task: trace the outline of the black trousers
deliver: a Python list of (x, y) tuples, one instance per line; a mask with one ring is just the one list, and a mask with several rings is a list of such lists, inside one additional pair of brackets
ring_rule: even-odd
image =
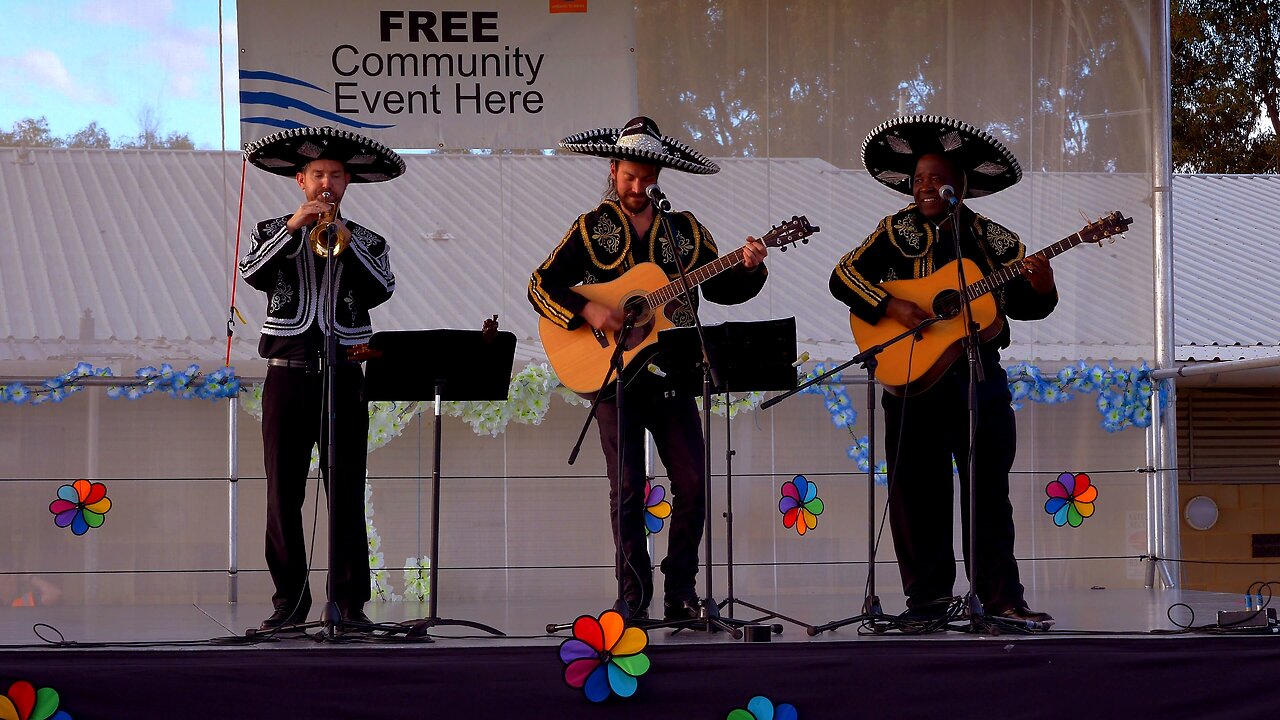
[[(935, 385), (923, 393), (903, 399), (885, 393), (881, 401), (886, 413), (887, 460), (892, 480), (889, 497), (889, 519), (908, 607), (951, 596), (956, 573), (953, 545), (953, 486), (952, 457), (959, 469), (965, 569), (972, 572), (969, 526), (967, 363), (961, 357)], [(1009, 495), (1009, 476), (1016, 450), (1016, 427), (1006, 375), (998, 363), (998, 354), (983, 349), (985, 381), (979, 385), (976, 445), (976, 507), (977, 517), (975, 590), (986, 611), (994, 614), (1023, 604), (1023, 589), (1014, 555), (1014, 521)]]
[[(307, 580), (308, 559), (306, 554), (302, 514), (312, 447), (319, 442), (319, 457), (326, 490), (334, 507), (330, 537), (337, 561), (328, 574), (333, 598), (343, 607), (366, 603), (370, 596), (368, 545), (364, 516), (364, 491), (367, 455), (368, 407), (363, 397), (363, 374), (359, 365), (342, 365), (337, 370), (336, 431), (337, 444), (336, 478), (327, 477), (327, 414), (324, 409), (324, 373), (269, 366), (263, 392), (263, 434), (267, 495), (266, 561), (275, 586), (273, 606), (289, 610), (297, 605), (303, 614), (311, 607), (311, 595)], [(319, 563), (327, 562), (327, 553), (317, 548)]]
[[(645, 451), (644, 432), (647, 428), (653, 435), (655, 447), (669, 477), (673, 508), (669, 529), (667, 557), (662, 561), (665, 598), (677, 601), (695, 598), (699, 545), (702, 539), (705, 515), (704, 446), (699, 414), (693, 398), (663, 398), (664, 385), (648, 373), (642, 373), (624, 388), (624, 415), (620, 429), (616, 401), (602, 400), (597, 410), (597, 420), (610, 483), (610, 508), (616, 556), (621, 568), (621, 597), (634, 609), (647, 608), (653, 596), (652, 564), (646, 545), (644, 522)], [(624, 457), (620, 483), (617, 462), (618, 441), (622, 438)]]

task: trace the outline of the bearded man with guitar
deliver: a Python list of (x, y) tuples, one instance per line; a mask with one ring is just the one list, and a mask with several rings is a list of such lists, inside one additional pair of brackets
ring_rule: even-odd
[(889, 478), (889, 518), (910, 618), (929, 620), (945, 614), (956, 576), (952, 538), (953, 458), (959, 470), (966, 569), (970, 566), (968, 369), (965, 361), (956, 362), (965, 332), (957, 294), (943, 292), (942, 285), (958, 289), (953, 234), (957, 223), (967, 286), (986, 277), (1006, 278), (1002, 286), (981, 296), (990, 305), (984, 319), (975, 304), (974, 321), (981, 327), (978, 357), (985, 379), (978, 384), (975, 444), (977, 525), (975, 591), (987, 614), (1048, 625), (1053, 617), (1027, 608), (1014, 551), (1014, 521), (1009, 495), (1009, 476), (1016, 450), (1016, 428), (1006, 374), (1000, 365), (1000, 350), (1010, 344), (1010, 331), (1005, 319), (1038, 320), (1050, 314), (1059, 300), (1052, 270), (1042, 253), (1027, 257), (1017, 234), (967, 208), (962, 200), (1004, 190), (1021, 179), (1021, 169), (1012, 154), (990, 135), (966, 123), (940, 116), (909, 116), (882, 123), (863, 142), (863, 161), (869, 173), (884, 185), (913, 197), (914, 202), (883, 220), (869, 237), (841, 259), (830, 277), (831, 294), (849, 307), (856, 339), (860, 331), (879, 332), (890, 338), (940, 314), (949, 317), (896, 344), (893, 363), (882, 353), (877, 373), (888, 390), (883, 396)]
[[(767, 277), (765, 244), (749, 236), (744, 247), (720, 259), (711, 233), (689, 212), (666, 213), (673, 239), (667, 237), (655, 206), (661, 197), (656, 185), (662, 168), (700, 174), (718, 173), (718, 166), (699, 153), (660, 132), (654, 121), (641, 115), (620, 128), (603, 128), (566, 137), (560, 144), (565, 150), (609, 158), (609, 178), (603, 200), (595, 209), (578, 217), (559, 244), (532, 274), (528, 292), (529, 300), (542, 317), (540, 333), (552, 363), (565, 385), (579, 392), (599, 391), (621, 328), (635, 323), (624, 344), (637, 347), (624, 355), (625, 413), (619, 428), (617, 406), (611, 398), (600, 401), (596, 418), (611, 485), (610, 500), (620, 591), (615, 607), (627, 620), (646, 619), (653, 592), (652, 570), (644, 530), (645, 457), (644, 431), (649, 430), (669, 477), (674, 501), (667, 556), (661, 565), (664, 575), (664, 618), (672, 621), (697, 618), (700, 610), (695, 585), (704, 520), (704, 442), (695, 401), (688, 397), (670, 397), (664, 379), (646, 370), (647, 357), (639, 346), (652, 344), (656, 326), (691, 325), (695, 309), (680, 305), (682, 293), (650, 286), (677, 278), (679, 262), (694, 283), (706, 276), (700, 287), (708, 300), (724, 305), (745, 302), (759, 293)], [(570, 347), (569, 354), (596, 355), (600, 363), (557, 361), (557, 345)], [(623, 468), (617, 467), (619, 438), (623, 445)], [(602, 288), (617, 288), (616, 292), (591, 292)]]

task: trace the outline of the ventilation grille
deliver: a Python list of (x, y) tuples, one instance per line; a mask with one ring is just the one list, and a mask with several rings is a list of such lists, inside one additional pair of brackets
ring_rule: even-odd
[(1185, 388), (1177, 392), (1177, 426), (1180, 481), (1209, 483), (1280, 482), (1280, 393), (1270, 388), (1243, 388), (1219, 389)]

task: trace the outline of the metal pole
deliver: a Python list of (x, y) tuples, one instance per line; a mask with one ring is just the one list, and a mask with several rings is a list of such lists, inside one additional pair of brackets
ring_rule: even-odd
[[(1152, 120), (1152, 191), (1154, 263), (1156, 368), (1171, 368), (1175, 361), (1172, 252), (1172, 186), (1170, 72), (1170, 8), (1167, 2), (1152, 2), (1152, 11)], [(1156, 467), (1156, 481), (1148, 493), (1148, 514), (1153, 517), (1159, 558), (1173, 560), (1181, 559), (1178, 509), (1176, 423), (1176, 386), (1170, 379), (1158, 383), (1156, 396), (1161, 388), (1167, 392), (1167, 405), (1163, 414), (1157, 412), (1153, 414)], [(1166, 574), (1173, 588), (1181, 584), (1175, 574)]]
[(238, 397), (234, 396), (228, 399), (227, 409), (228, 445), (228, 583), (228, 602), (233, 604), (238, 602), (238, 426), (237, 412), (238, 408)]

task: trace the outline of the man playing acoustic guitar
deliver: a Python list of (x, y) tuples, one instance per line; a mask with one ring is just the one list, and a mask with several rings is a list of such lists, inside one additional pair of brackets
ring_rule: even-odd
[[(626, 318), (622, 308), (595, 301), (571, 289), (620, 279), (643, 262), (657, 264), (662, 283), (678, 277), (677, 262), (689, 273), (717, 259), (718, 251), (710, 233), (690, 212), (666, 213), (675, 242), (668, 240), (646, 189), (656, 185), (661, 168), (701, 174), (718, 173), (719, 167), (696, 151), (660, 133), (653, 120), (638, 116), (622, 128), (603, 128), (567, 137), (559, 145), (570, 151), (609, 158), (609, 177), (602, 204), (577, 219), (547, 259), (533, 272), (527, 293), (534, 308), (555, 327), (574, 331), (588, 324), (596, 333), (585, 342), (609, 357)], [(704, 520), (704, 442), (694, 399), (667, 396), (664, 379), (644, 370), (644, 361), (627, 366), (622, 427), (618, 426), (617, 404), (611, 399), (601, 400), (596, 418), (610, 482), (610, 503), (621, 594), (614, 607), (627, 619), (646, 619), (653, 588), (651, 561), (646, 547), (644, 523), (645, 461), (644, 431), (648, 428), (670, 480), (674, 504), (666, 559), (661, 564), (664, 575), (664, 619), (681, 620), (699, 618), (700, 607), (695, 585)], [(737, 265), (714, 275), (701, 285), (708, 300), (721, 304), (743, 303), (758, 294), (767, 277), (765, 244), (749, 237)], [(607, 362), (579, 382), (568, 378), (565, 367), (555, 365), (564, 383), (575, 390), (599, 388)], [(668, 306), (656, 309), (676, 325), (691, 325), (694, 308)], [(620, 436), (625, 457), (620, 479), (616, 453)]]
[[(886, 186), (915, 198), (913, 203), (881, 221), (873, 233), (839, 261), (830, 278), (831, 294), (850, 308), (855, 332), (863, 325), (909, 329), (945, 310), (896, 297), (889, 289), (936, 277), (956, 288), (954, 224), (958, 221), (962, 257), (972, 262), (964, 280), (969, 285), (1002, 268), (1015, 268), (1022, 274), (994, 293), (993, 320), (984, 326), (978, 355), (986, 378), (977, 387), (976, 470), (977, 545), (975, 589), (987, 615), (1051, 624), (1050, 615), (1027, 609), (1014, 551), (1014, 526), (1008, 481), (1016, 450), (1016, 429), (1006, 375), (999, 363), (1001, 350), (1011, 341), (1005, 318), (1037, 321), (1054, 310), (1058, 297), (1051, 267), (1045, 257), (1025, 257), (1025, 247), (1013, 232), (965, 207), (963, 198), (988, 195), (1013, 185), (1022, 177), (1016, 158), (990, 135), (965, 123), (939, 116), (913, 116), (893, 119), (877, 127), (863, 143), (863, 161), (869, 173)], [(920, 367), (885, 367), (887, 354), (880, 356), (881, 369), (908, 380), (897, 386), (887, 380), (883, 398), (889, 478), (889, 518), (910, 618), (930, 620), (944, 615), (954, 587), (952, 459), (960, 470), (961, 509), (966, 567), (970, 569), (968, 494), (968, 364), (946, 351), (936, 361), (921, 349), (945, 330), (943, 322), (926, 329), (918, 342), (908, 338), (898, 343), (897, 355)], [(943, 348), (958, 348), (964, 325), (956, 317), (957, 336)], [(927, 290), (915, 297), (931, 298), (935, 293)]]

